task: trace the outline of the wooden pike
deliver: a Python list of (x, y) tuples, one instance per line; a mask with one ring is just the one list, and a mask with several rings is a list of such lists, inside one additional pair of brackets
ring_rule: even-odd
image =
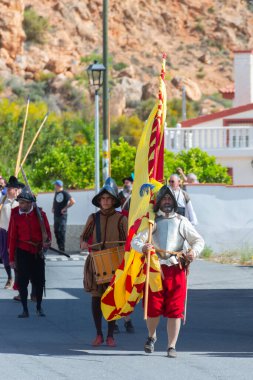
[(17, 177), (20, 169), (20, 165), (23, 149), (25, 132), (26, 128), (27, 121), (29, 109), (30, 101), (30, 97), (28, 97), (26, 107), (26, 111), (24, 120), (22, 130), (21, 137), (20, 141), (18, 154), (16, 164), (15, 172), (15, 176)]
[[(147, 320), (148, 316), (148, 305), (149, 287), (150, 269), (150, 262), (151, 254), (150, 249), (147, 254), (147, 258), (146, 275), (145, 289), (144, 308), (144, 320)], [(150, 220), (149, 221), (149, 228), (148, 239), (148, 243), (151, 244), (152, 240), (152, 235), (154, 222)]]
[[(48, 113), (47, 113), (43, 120), (34, 137), (24, 157), (22, 161), (20, 166), (22, 166), (24, 165), (27, 158), (29, 154), (41, 131), (48, 117)], [(18, 172), (19, 174), (20, 167), (19, 168)]]

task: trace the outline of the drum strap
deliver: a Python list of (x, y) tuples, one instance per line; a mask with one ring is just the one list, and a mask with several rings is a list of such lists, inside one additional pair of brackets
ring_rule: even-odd
[(101, 242), (101, 230), (100, 217), (100, 213), (99, 211), (95, 214), (95, 218), (96, 234), (96, 238), (97, 242)]

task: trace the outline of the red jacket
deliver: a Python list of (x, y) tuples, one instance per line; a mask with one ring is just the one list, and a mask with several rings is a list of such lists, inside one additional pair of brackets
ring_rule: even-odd
[[(9, 227), (8, 232), (8, 246), (10, 262), (14, 262), (15, 252), (18, 247), (32, 254), (38, 253), (42, 247), (42, 234), (41, 229), (35, 208), (29, 213), (19, 213), (19, 207), (15, 207), (17, 208), (12, 209)], [(41, 211), (44, 221), (47, 233), (50, 240), (51, 240), (51, 233), (47, 217), (45, 212)], [(29, 242), (35, 243), (35, 245), (27, 243)]]

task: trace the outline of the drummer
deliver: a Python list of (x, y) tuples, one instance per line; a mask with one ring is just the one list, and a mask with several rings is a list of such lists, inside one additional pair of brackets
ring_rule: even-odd
[[(88, 249), (90, 245), (99, 244), (91, 249), (99, 251), (124, 244), (119, 242), (125, 241), (127, 236), (127, 218), (123, 215), (115, 210), (120, 206), (120, 200), (118, 196), (118, 189), (116, 183), (112, 178), (108, 178), (100, 191), (92, 200), (93, 205), (101, 209), (98, 212), (89, 216), (80, 239), (80, 246), (82, 250)], [(93, 346), (99, 346), (104, 343), (104, 338), (102, 330), (102, 322), (101, 299), (103, 293), (109, 285), (109, 283), (105, 284), (97, 285), (95, 281), (94, 270), (92, 264), (91, 256), (88, 256), (84, 270), (85, 280), (84, 278), (85, 290), (90, 292), (92, 297), (92, 313), (97, 334), (96, 337), (92, 343)], [(106, 341), (107, 346), (113, 347), (117, 346), (113, 336), (115, 324), (115, 321), (108, 322), (108, 329)], [(89, 283), (88, 289), (87, 287), (87, 283)]]

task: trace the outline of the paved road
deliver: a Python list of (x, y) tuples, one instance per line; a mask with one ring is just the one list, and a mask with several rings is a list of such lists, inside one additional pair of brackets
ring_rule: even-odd
[(142, 316), (142, 308), (138, 306), (133, 317), (137, 332), (133, 335), (127, 335), (124, 331), (122, 321), (118, 322), (122, 331), (117, 337), (118, 346), (114, 349), (93, 349), (90, 343), (94, 336), (94, 328), (91, 320), (90, 307), (90, 297), (82, 291), (82, 281), (83, 259), (67, 261), (55, 261), (52, 255), (51, 260), (47, 262), (47, 296), (43, 306), (48, 316), (44, 319), (40, 319), (35, 316), (33, 303), (29, 304), (31, 316), (29, 320), (20, 320), (16, 318), (20, 310), (20, 305), (12, 301), (13, 292), (2, 289), (5, 282), (5, 276), (1, 265), (0, 272), (0, 380), (20, 379), (24, 380), (95, 379), (147, 380), (151, 379), (196, 380), (248, 380), (253, 378), (253, 268), (238, 267), (198, 261), (192, 267), (189, 296), (187, 325), (182, 329), (178, 346), (179, 355), (176, 360), (165, 358), (166, 343), (165, 322), (163, 319), (158, 331), (159, 339), (156, 345), (157, 351), (152, 356), (144, 355), (142, 347), (147, 334)]

